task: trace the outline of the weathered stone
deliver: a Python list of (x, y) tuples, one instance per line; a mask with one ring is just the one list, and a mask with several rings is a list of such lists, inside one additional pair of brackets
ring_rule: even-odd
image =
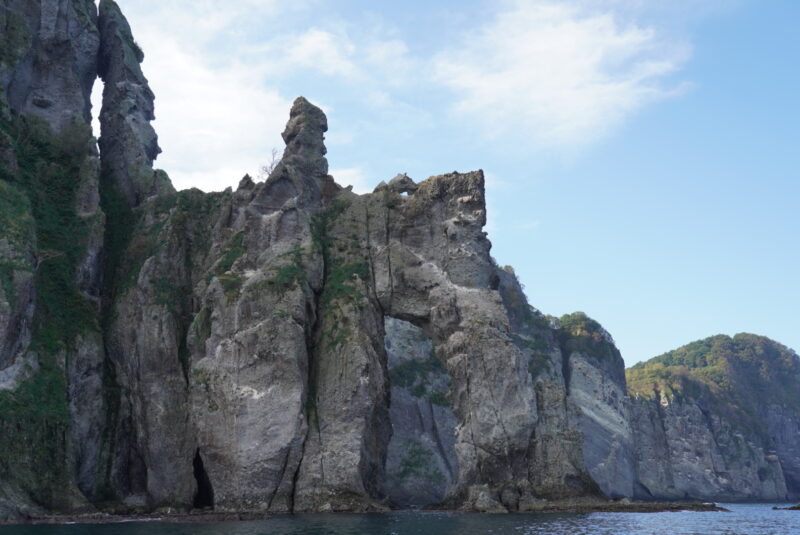
[(635, 396), (631, 403), (632, 427), (635, 431), (637, 476), (635, 496), (645, 499), (679, 499), (784, 501), (798, 496), (797, 471), (800, 459), (797, 437), (800, 430), (800, 407), (796, 395), (800, 373), (800, 360), (792, 350), (764, 337), (744, 333), (731, 337), (720, 335), (697, 341), (628, 369), (629, 387)]
[(109, 181), (131, 207), (135, 207), (153, 195), (170, 193), (175, 190), (164, 174), (153, 170), (153, 162), (161, 150), (158, 145), (156, 134), (150, 123), (154, 118), (154, 96), (140, 68), (143, 53), (134, 40), (128, 23), (114, 0), (101, 0), (99, 7), (99, 26), (101, 43), (98, 63), (99, 75), (104, 83), (102, 110), (100, 114), (101, 132), (99, 143), (102, 159), (103, 180)]
[(451, 383), (443, 365), (433, 351), (432, 342), (421, 329), (405, 321), (387, 317), (385, 321), (385, 341), (391, 389), (389, 413), (393, 432), (387, 449), (385, 493), (391, 504), (399, 506), (417, 506), (444, 503), (458, 478), (458, 461), (455, 450), (455, 429), (457, 423), (448, 399)]
[(632, 403), (632, 426), (636, 431), (636, 470), (637, 478), (634, 498), (648, 500), (677, 500), (694, 499), (724, 501), (740, 501), (755, 500), (786, 501), (788, 493), (781, 464), (776, 456), (770, 455), (759, 445), (741, 434), (728, 422), (696, 403), (671, 400), (658, 393), (653, 400), (634, 399)]
[[(33, 316), (35, 308), (35, 286), (34, 282), (36, 239), (34, 221), (28, 200), (20, 191), (4, 181), (0, 181), (0, 370), (4, 370), (13, 364), (18, 357), (24, 354), (30, 341)], [(17, 384), (10, 376), (0, 383), (0, 389), (8, 389)], [(15, 379), (19, 374), (14, 373)], [(24, 371), (20, 368), (19, 373)]]
[(90, 95), (95, 80), (99, 35), (97, 28), (97, 13), (93, 0), (4, 0), (0, 6), (0, 22), (4, 22), (3, 36), (0, 40), (3, 52), (0, 56), (0, 81), (3, 98), (16, 113), (44, 118), (55, 131), (59, 131), (77, 117), (88, 123), (91, 119)]
[(581, 312), (563, 316), (559, 322), (558, 331), (563, 358), (566, 362), (564, 369), (569, 402), (577, 409), (570, 412), (571, 426), (579, 430), (582, 437), (581, 450), (584, 464), (591, 477), (605, 495), (610, 498), (632, 497), (634, 480), (633, 437), (630, 421), (624, 362), (609, 333), (596, 322)]
[[(5, 121), (0, 137), (0, 185), (3, 201), (15, 206), (3, 206), (0, 212), (11, 220), (0, 225), (0, 279), (4, 279), (0, 295), (0, 390), (10, 390), (6, 402), (33, 384), (66, 382), (66, 406), (50, 409), (61, 417), (45, 413), (31, 405), (16, 409), (17, 414), (0, 414), (0, 424), (22, 418), (17, 440), (30, 446), (4, 473), (5, 493), (24, 504), (37, 502), (44, 507), (79, 507), (87, 505), (78, 488), (93, 497), (100, 469), (97, 447), (101, 440), (106, 419), (102, 382), (105, 353), (100, 333), (89, 318), (99, 309), (105, 217), (99, 206), (97, 149), (89, 125), (91, 118), (90, 93), (97, 74), (99, 38), (96, 7), (91, 0), (49, 0), (25, 1), (7, 0), (0, 4), (0, 19), (3, 29), (0, 57), (0, 101)], [(84, 297), (90, 304), (85, 318), (70, 317), (85, 333), (75, 338), (54, 340), (50, 327), (53, 317), (65, 322), (61, 308), (80, 311)], [(47, 271), (48, 289), (42, 291), (39, 274), (54, 261), (60, 271)], [(53, 242), (52, 235), (63, 230), (58, 225), (68, 225), (72, 233), (67, 240)], [(51, 240), (36, 239), (43, 225)], [(54, 478), (50, 489), (36, 479)], [(66, 280), (52, 281), (53, 275), (69, 274)], [(43, 192), (29, 189), (41, 181)], [(11, 304), (9, 316), (4, 317), (4, 305)], [(35, 459), (48, 466), (28, 466)], [(51, 394), (59, 400), (63, 388)], [(52, 155), (53, 161), (44, 160), (44, 154)]]

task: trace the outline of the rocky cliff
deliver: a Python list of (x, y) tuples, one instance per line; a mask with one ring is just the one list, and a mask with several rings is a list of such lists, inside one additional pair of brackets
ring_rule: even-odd
[(70, 509), (85, 507), (93, 495), (100, 452), (99, 440), (105, 418), (103, 406), (104, 349), (99, 319), (102, 249), (105, 219), (99, 204), (99, 159), (89, 124), (91, 114), (89, 97), (96, 74), (96, 60), (99, 47), (96, 6), (89, 0), (38, 2), (9, 0), (1, 3), (0, 109), (0, 183), (3, 224), (0, 228), (0, 449), (0, 514), (10, 502), (13, 510)]
[(740, 334), (732, 338), (721, 335), (698, 341), (628, 369), (628, 382), (632, 397), (632, 425), (635, 430), (636, 484), (634, 496), (644, 499), (785, 500), (798, 497), (798, 447), (800, 412), (800, 362), (796, 354), (781, 344), (760, 336)]
[[(362, 196), (338, 185), (328, 173), (324, 135), (328, 127), (324, 112), (301, 97), (294, 101), (283, 136), (286, 146), (282, 159), (263, 183), (244, 177), (234, 192), (175, 191), (164, 172), (152, 168), (160, 149), (152, 126), (155, 100), (141, 69), (143, 54), (114, 1), (3, 0), (0, 7), (3, 46), (0, 62), (0, 491), (0, 520), (51, 511), (215, 508), (219, 510), (300, 511), (372, 511), (394, 506), (431, 505), (481, 511), (526, 511), (558, 499), (726, 497), (772, 499), (797, 492), (800, 480), (795, 409), (790, 396), (734, 412), (710, 401), (729, 391), (703, 381), (703, 368), (680, 374), (702, 394), (680, 395), (633, 369), (628, 378), (635, 396), (627, 396), (624, 365), (610, 335), (582, 312), (553, 319), (530, 307), (512, 269), (495, 265), (487, 237), (483, 172), (441, 174), (418, 182), (401, 174)], [(100, 141), (91, 136), (89, 93), (96, 78), (104, 80)], [(760, 426), (754, 435), (740, 428), (743, 413)], [(796, 356), (784, 349), (779, 360), (796, 366)], [(740, 377), (765, 370), (742, 367)]]
[(591, 476), (606, 496), (613, 498), (629, 497), (633, 495), (634, 466), (633, 452), (634, 432), (630, 418), (630, 402), (627, 395), (623, 360), (610, 335), (595, 321), (580, 312), (563, 316), (558, 322), (562, 353), (566, 357), (565, 372), (569, 400), (577, 407), (570, 425), (580, 431), (584, 463)]

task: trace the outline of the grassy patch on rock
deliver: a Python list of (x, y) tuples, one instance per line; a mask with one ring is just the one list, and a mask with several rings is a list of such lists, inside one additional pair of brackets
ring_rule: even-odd
[(73, 487), (67, 440), (69, 423), (64, 362), (79, 335), (98, 328), (97, 316), (91, 304), (76, 286), (76, 270), (84, 255), (90, 223), (78, 216), (75, 209), (76, 196), (87, 158), (91, 157), (92, 136), (90, 127), (78, 119), (59, 134), (54, 133), (43, 120), (23, 117), (0, 118), (0, 129), (11, 141), (19, 168), (15, 174), (3, 169), (3, 198), (3, 218), (13, 218), (16, 232), (33, 223), (21, 217), (27, 205), (35, 222), (38, 265), (36, 272), (37, 301), (30, 350), (38, 356), (39, 370), (14, 390), (0, 394), (0, 479), (18, 486), (38, 502), (53, 509), (65, 508), (71, 504)]

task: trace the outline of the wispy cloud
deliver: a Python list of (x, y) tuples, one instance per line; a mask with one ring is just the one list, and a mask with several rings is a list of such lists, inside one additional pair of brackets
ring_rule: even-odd
[(464, 36), (463, 40), (451, 49), (441, 52), (436, 59), (436, 79), (453, 90), (457, 96), (453, 108), (457, 113), (476, 119), (494, 136), (511, 129), (529, 137), (531, 143), (542, 146), (571, 148), (598, 140), (612, 131), (643, 106), (678, 93), (685, 87), (668, 80), (689, 58), (690, 46), (662, 38), (656, 28), (622, 21), (624, 12), (613, 10), (622, 2), (606, 2), (603, 10), (598, 9), (598, 2), (517, 1), (510, 4), (483, 27)]
[[(272, 148), (283, 146), (280, 137), (295, 90), (312, 90), (332, 104), (331, 146), (354, 146), (374, 137), (414, 139), (414, 128), (428, 128), (447, 120), (452, 126), (480, 124), (487, 137), (507, 144), (507, 132), (514, 132), (514, 142), (524, 148), (547, 147), (562, 150), (589, 144), (609, 134), (646, 105), (679, 93), (685, 86), (670, 81), (690, 56), (690, 45), (668, 39), (640, 0), (503, 1), (486, 17), (464, 13), (464, 36), (442, 48), (410, 46), (409, 28), (398, 27), (378, 14), (363, 15), (356, 12), (330, 17), (333, 9), (305, 0), (288, 3), (275, 0), (231, 0), (223, 5), (211, 0), (119, 0), (146, 55), (143, 67), (157, 97), (155, 126), (164, 152), (156, 163), (168, 171), (177, 186), (217, 190), (236, 183), (244, 172), (254, 172), (268, 159)], [(352, 182), (356, 190), (367, 189), (363, 172), (354, 162), (338, 161), (341, 182)], [(356, 116), (337, 115), (343, 102), (361, 108)], [(675, 0), (685, 4), (700, 0)]]
[[(144, 71), (156, 96), (156, 120), (154, 124), (163, 151), (155, 165), (167, 170), (177, 189), (196, 187), (208, 191), (235, 185), (245, 172), (253, 173), (268, 160), (272, 148), (284, 146), (280, 136), (292, 100), (281, 95), (276, 87), (265, 83), (265, 65), (261, 63), (241, 63), (230, 49), (236, 45), (235, 29), (255, 18), (281, 15), (277, 1), (239, 0), (227, 3), (224, 9), (211, 0), (145, 0), (140, 2), (119, 2), (130, 22), (135, 38), (145, 51)], [(99, 90), (94, 95), (95, 109), (99, 111)]]

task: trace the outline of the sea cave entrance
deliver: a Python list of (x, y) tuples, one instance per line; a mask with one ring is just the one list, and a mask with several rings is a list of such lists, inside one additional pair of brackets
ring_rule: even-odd
[(385, 492), (392, 504), (399, 507), (422, 506), (443, 503), (458, 478), (458, 463), (455, 451), (455, 437), (456, 419), (449, 402), (450, 378), (434, 351), (433, 343), (421, 328), (400, 319), (385, 317), (385, 344), (390, 382), (390, 419), (393, 431), (387, 450)]
[(197, 490), (193, 502), (194, 509), (204, 509), (209, 508), (213, 509), (214, 505), (214, 494), (212, 485), (209, 477), (204, 467), (203, 461), (199, 449), (197, 449), (193, 462), (193, 471), (197, 486)]

